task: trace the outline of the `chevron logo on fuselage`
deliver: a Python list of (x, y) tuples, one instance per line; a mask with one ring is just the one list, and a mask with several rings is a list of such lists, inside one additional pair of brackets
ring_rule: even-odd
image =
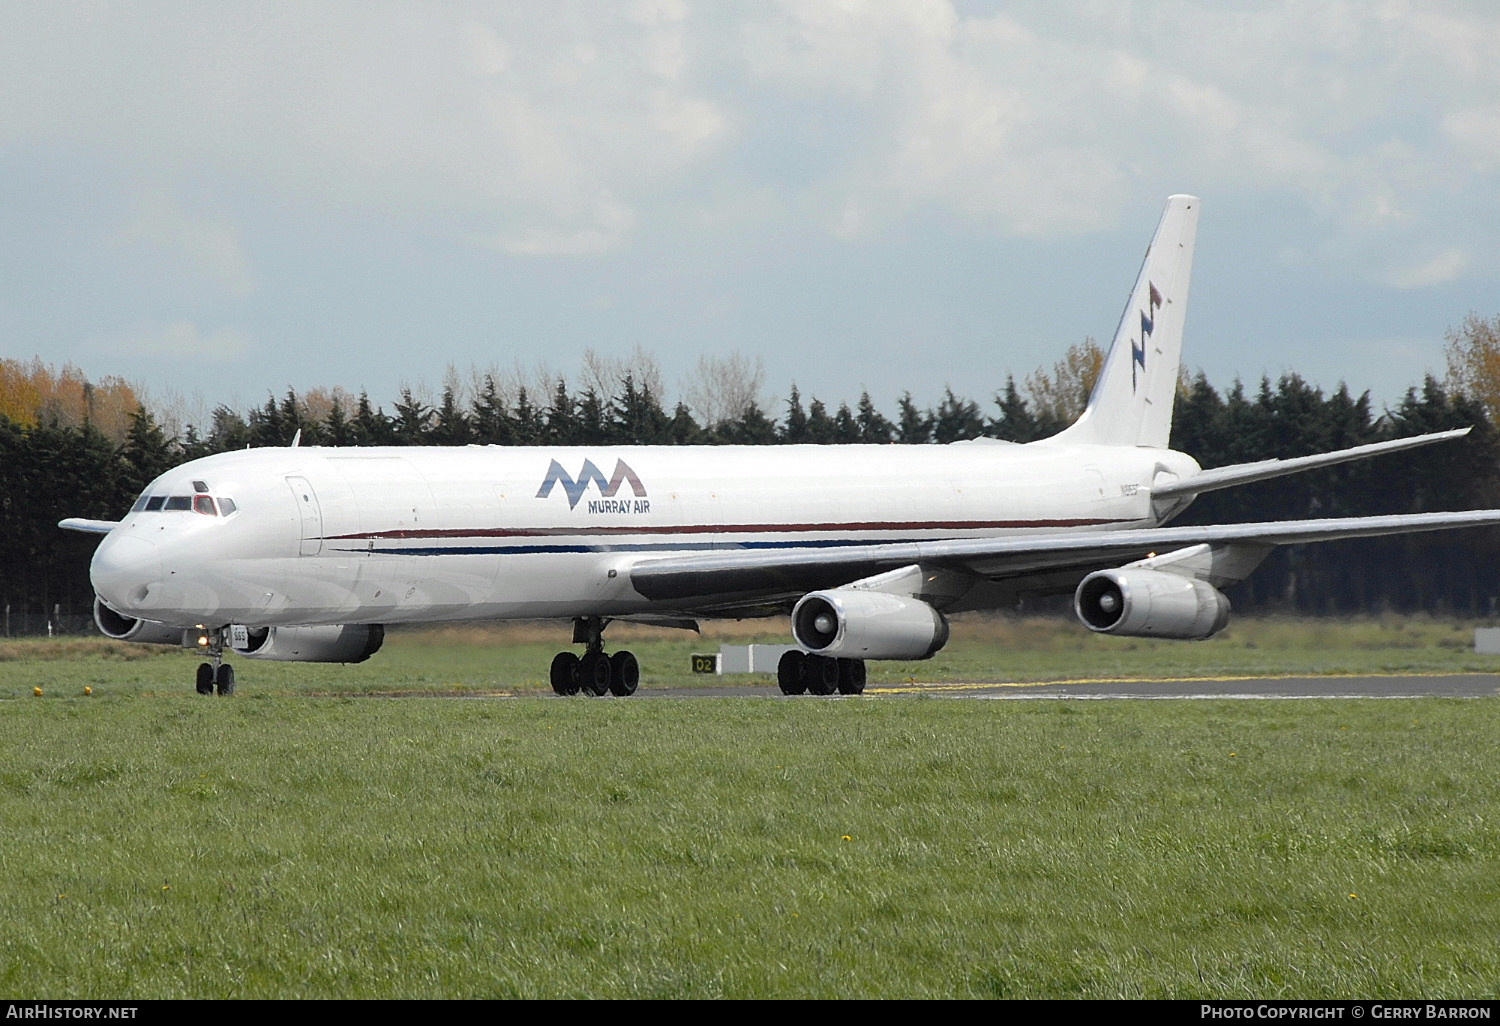
[(1132, 340), (1132, 391), (1135, 392), (1137, 387), (1137, 366), (1141, 376), (1144, 376), (1146, 365), (1146, 343), (1153, 331), (1156, 311), (1162, 305), (1162, 297), (1154, 284), (1148, 281), (1148, 310), (1140, 312), (1140, 333), (1139, 342)]
[(550, 496), (554, 486), (560, 484), (568, 497), (570, 510), (575, 508), (590, 485), (595, 485), (604, 499), (613, 498), (627, 481), (636, 497), (645, 497), (647, 492), (639, 477), (623, 460), (617, 460), (612, 477), (607, 479), (591, 460), (585, 460), (579, 475), (575, 480), (555, 458), (550, 464), (547, 474), (536, 495), (539, 500)]

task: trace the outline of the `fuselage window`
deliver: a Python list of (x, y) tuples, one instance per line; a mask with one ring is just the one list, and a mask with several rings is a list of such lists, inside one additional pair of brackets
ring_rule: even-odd
[(167, 498), (164, 507), (164, 511), (185, 511), (192, 508), (192, 496), (172, 496)]
[(159, 511), (163, 508), (164, 497), (160, 496), (154, 496), (147, 499), (145, 506), (145, 511)]
[(219, 499), (219, 505), (223, 516), (228, 516), (236, 512), (237, 506), (231, 498), (224, 497)]
[(211, 516), (216, 516), (217, 512), (215, 507), (213, 498), (205, 494), (198, 494), (193, 497), (193, 508), (195, 512)]

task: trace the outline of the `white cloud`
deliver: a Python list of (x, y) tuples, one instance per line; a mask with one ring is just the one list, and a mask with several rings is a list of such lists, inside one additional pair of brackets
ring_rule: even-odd
[(220, 363), (229, 363), (255, 350), (257, 345), (253, 337), (238, 328), (222, 327), (206, 335), (196, 323), (184, 320), (174, 322), (143, 325), (112, 342), (101, 343), (101, 348), (118, 350), (132, 355)]
[(651, 96), (651, 126), (670, 139), (684, 155), (690, 155), (722, 134), (726, 128), (725, 116), (711, 102), (691, 97), (684, 97), (665, 90), (656, 90)]
[(633, 21), (647, 27), (644, 44), (645, 64), (652, 74), (668, 80), (677, 79), (687, 67), (689, 58), (686, 49), (686, 34), (683, 25), (690, 11), (683, 0), (640, 0), (630, 10), (629, 18)]
[(596, 256), (617, 247), (636, 221), (634, 212), (619, 203), (606, 192), (601, 192), (589, 214), (588, 223), (580, 226), (538, 227), (528, 228), (515, 235), (502, 235), (490, 242), (495, 248), (517, 255), (578, 256)]
[(1453, 247), (1444, 250), (1421, 262), (1400, 267), (1386, 277), (1387, 282), (1395, 287), (1403, 290), (1425, 288), (1448, 283), (1460, 277), (1470, 264), (1469, 254), (1461, 248)]
[[(1133, 202), (1177, 190), (1295, 197), (1325, 238), (1301, 244), (1302, 251), (1359, 263), (1357, 273), (1378, 279), (1403, 254), (1448, 233), (1452, 247), (1477, 251), (1500, 226), (1493, 197), (1500, 186), (1500, 16), (1482, 4), (1201, 5), (1187, 0), (959, 8), (947, 0), (771, 0), (731, 5), (652, 0), (617, 5), (506, 3), (368, 5), (337, 1), (280, 8), (200, 8), (171, 3), (24, 6), (7, 10), (0, 38), (0, 145), (80, 150), (149, 181), (206, 180), (275, 191), (287, 205), (359, 210), (485, 241), (518, 253), (591, 254), (629, 243), (635, 226), (654, 222), (740, 224), (707, 209), (745, 203), (783, 219), (848, 233), (853, 209), (863, 238), (934, 211), (977, 231), (1041, 236), (1106, 228)], [(255, 281), (230, 218), (148, 209), (130, 230), (243, 294)]]
[(1390, 0), (1378, 14), (1423, 52), (1424, 57), (1441, 64), (1452, 74), (1458, 75), (1468, 84), (1479, 84), (1487, 80), (1493, 83), (1500, 57), (1500, 16), (1491, 5), (1429, 4), (1414, 4), (1407, 0)]
[(189, 213), (164, 191), (148, 190), (136, 197), (123, 227), (109, 238), (118, 245), (143, 244), (185, 265), (217, 282), (233, 297), (242, 298), (255, 290), (255, 281), (237, 228), (226, 219)]
[(488, 25), (474, 20), (463, 27), (463, 34), (471, 67), (476, 74), (487, 77), (497, 76), (510, 69), (512, 65), (510, 49), (496, 31)]
[(835, 235), (845, 239), (855, 238), (864, 233), (867, 227), (869, 219), (866, 212), (855, 199), (851, 197), (846, 202), (841, 215), (834, 230)]
[(1453, 112), (1443, 117), (1442, 126), (1445, 133), (1457, 143), (1460, 148), (1468, 151), (1480, 171), (1494, 171), (1500, 164), (1500, 106), (1485, 108), (1471, 108)]
[(79, 146), (111, 164), (137, 169), (142, 177), (170, 181), (191, 177), (277, 190), (293, 203), (373, 209), (384, 215), (450, 225), (457, 219), (509, 233), (590, 205), (602, 190), (621, 196), (659, 193), (706, 151), (728, 122), (713, 98), (677, 80), (690, 68), (690, 11), (684, 4), (660, 3), (559, 18), (553, 5), (474, 4), (462, 13), (440, 6), (331, 3), (266, 12), (255, 9), (191, 10), (170, 4), (91, 7), (86, 17), (65, 6), (7, 12), (0, 38), (0, 144)]
[[(741, 56), (759, 83), (798, 100), (811, 96), (860, 100), (873, 99), (886, 74), (905, 51), (927, 49), (952, 33), (951, 7), (943, 3), (904, 4), (856, 1), (803, 3), (787, 0), (764, 9), (764, 15), (746, 17), (737, 29), (742, 41)], [(930, 15), (939, 15), (933, 24)]]
[(925, 208), (947, 209), (980, 226), (1018, 234), (1087, 230), (1107, 221), (1120, 175), (1098, 156), (1097, 144), (1069, 125), (1050, 81), (1036, 73), (1052, 47), (1008, 16), (961, 19), (949, 3), (788, 3), (746, 31), (745, 56), (756, 80), (783, 97), (804, 105), (827, 105), (831, 97), (848, 109), (848, 119), (838, 122), (855, 135), (841, 169), (841, 187), (824, 190), (818, 181), (804, 184), (833, 206), (818, 221), (840, 227), (851, 193), (863, 209), (880, 211), (887, 224)]

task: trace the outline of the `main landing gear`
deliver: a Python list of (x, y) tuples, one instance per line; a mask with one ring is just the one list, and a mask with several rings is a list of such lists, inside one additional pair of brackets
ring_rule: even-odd
[(574, 643), (584, 643), (587, 649), (581, 657), (570, 651), (559, 652), (553, 659), (550, 671), (550, 684), (558, 695), (573, 695), (584, 692), (598, 697), (608, 693), (621, 697), (632, 695), (638, 687), (640, 674), (638, 661), (630, 651), (619, 651), (610, 655), (603, 652), (603, 631), (607, 621), (598, 616), (574, 619)]
[(866, 668), (864, 660), (819, 656), (792, 650), (783, 654), (778, 664), (778, 681), (781, 691), (788, 695), (808, 693), (816, 695), (830, 695), (836, 692), (845, 695), (861, 694), (866, 684)]
[(196, 691), (202, 695), (213, 695), (216, 691), (221, 696), (232, 696), (235, 691), (235, 672), (231, 664), (223, 662), (224, 642), (224, 628), (212, 628), (204, 631), (202, 637), (207, 639), (206, 646), (211, 662), (202, 663), (198, 666), (196, 676)]

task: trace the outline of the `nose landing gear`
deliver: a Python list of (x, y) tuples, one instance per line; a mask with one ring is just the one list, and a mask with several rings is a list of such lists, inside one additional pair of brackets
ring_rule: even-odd
[(550, 682), (554, 692), (560, 695), (575, 695), (582, 691), (599, 697), (607, 693), (620, 697), (626, 697), (635, 692), (639, 683), (639, 662), (630, 651), (620, 651), (610, 655), (604, 652), (603, 631), (608, 621), (596, 616), (574, 619), (573, 642), (586, 644), (586, 651), (581, 657), (567, 651), (558, 653), (553, 659), (550, 670)]
[(209, 628), (203, 630), (200, 639), (200, 646), (206, 648), (210, 661), (199, 664), (196, 674), (196, 689), (199, 694), (229, 696), (235, 694), (235, 672), (231, 664), (223, 662), (225, 628)]

